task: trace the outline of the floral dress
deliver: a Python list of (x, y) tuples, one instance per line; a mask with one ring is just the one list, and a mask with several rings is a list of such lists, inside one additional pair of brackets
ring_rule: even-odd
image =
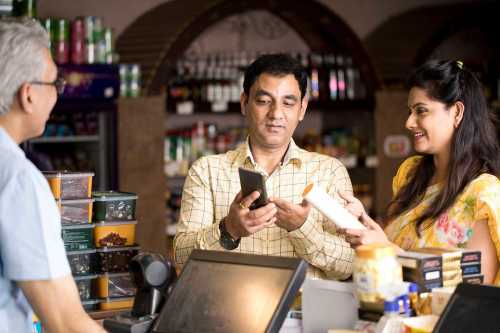
[[(415, 228), (415, 221), (427, 208), (439, 192), (442, 186), (440, 183), (428, 187), (423, 199), (417, 206), (399, 216), (386, 227), (385, 231), (391, 241), (406, 250), (424, 247), (465, 248), (472, 235), (475, 221), (487, 220), (491, 238), (495, 246), (498, 258), (500, 258), (500, 181), (496, 176), (484, 173), (470, 182), (458, 196), (455, 202), (445, 213), (441, 214), (432, 226), (422, 231), (421, 238), (417, 234)], [(415, 156), (404, 161), (393, 180), (393, 194), (397, 193), (409, 180), (409, 175), (420, 162), (421, 157)], [(500, 285), (500, 272), (496, 273), (495, 285)]]

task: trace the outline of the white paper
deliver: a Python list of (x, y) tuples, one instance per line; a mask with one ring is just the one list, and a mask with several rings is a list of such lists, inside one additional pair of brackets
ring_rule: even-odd
[(313, 187), (307, 193), (303, 194), (303, 198), (313, 205), (317, 209), (330, 220), (340, 227), (340, 228), (357, 229), (365, 230), (367, 228), (350, 213), (346, 209), (340, 205), (337, 200), (326, 193), (322, 188), (315, 184), (309, 184), (304, 192), (311, 186)]

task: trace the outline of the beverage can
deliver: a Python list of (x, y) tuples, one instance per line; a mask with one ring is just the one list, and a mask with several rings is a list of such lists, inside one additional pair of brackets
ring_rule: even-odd
[(77, 17), (71, 24), (71, 59), (72, 63), (77, 64), (81, 64), (85, 62), (85, 53), (84, 55), (85, 47), (85, 36), (84, 21), (82, 17)]
[(53, 48), (54, 50), (54, 59), (56, 63), (61, 64), (67, 64), (69, 61), (69, 25), (67, 20), (63, 19), (57, 19), (55, 23)]
[(94, 22), (94, 16), (85, 16), (84, 19), (85, 44), (84, 47), (84, 62), (90, 64), (95, 63), (95, 45)]

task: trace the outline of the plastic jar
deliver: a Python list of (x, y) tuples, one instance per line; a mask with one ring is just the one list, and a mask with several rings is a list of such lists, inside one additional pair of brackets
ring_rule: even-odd
[(356, 290), (359, 301), (363, 303), (381, 303), (385, 300), (381, 290), (387, 290), (387, 286), (393, 284), (398, 284), (402, 282), (402, 270), (401, 266), (397, 260), (394, 248), (389, 245), (381, 244), (372, 244), (368, 245), (363, 245), (356, 248), (356, 257), (354, 263), (353, 279), (356, 287)]

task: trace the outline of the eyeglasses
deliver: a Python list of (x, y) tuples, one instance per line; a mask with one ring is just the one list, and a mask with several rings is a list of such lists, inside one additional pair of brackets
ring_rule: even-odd
[(65, 78), (59, 77), (52, 82), (33, 81), (29, 82), (32, 84), (39, 85), (50, 85), (55, 87), (58, 95), (60, 95), (59, 96), (63, 94), (66, 84)]

